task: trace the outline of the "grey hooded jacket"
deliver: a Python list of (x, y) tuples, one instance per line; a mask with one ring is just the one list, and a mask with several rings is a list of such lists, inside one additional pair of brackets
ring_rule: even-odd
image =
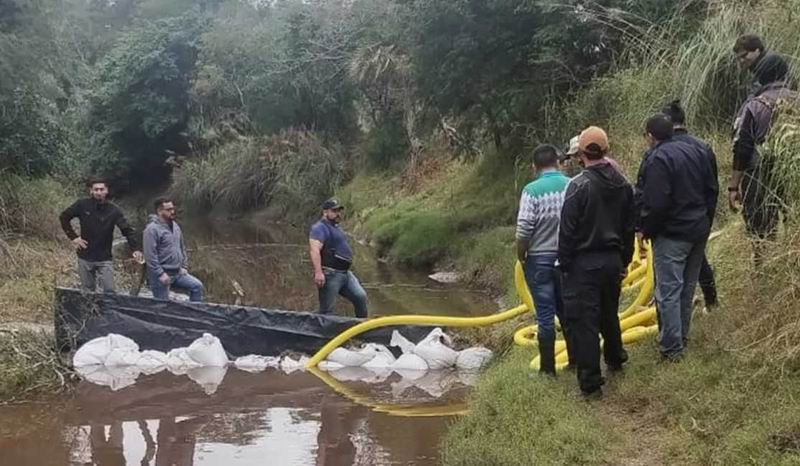
[(143, 252), (149, 273), (159, 276), (166, 272), (171, 273), (177, 272), (182, 268), (188, 268), (188, 259), (181, 229), (177, 222), (172, 221), (171, 225), (164, 222), (157, 216), (151, 214), (148, 218), (148, 223), (143, 233)]

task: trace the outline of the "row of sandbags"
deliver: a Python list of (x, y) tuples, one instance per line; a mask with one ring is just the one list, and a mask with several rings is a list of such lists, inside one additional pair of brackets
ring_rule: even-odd
[(399, 348), (401, 355), (396, 358), (388, 348), (382, 345), (371, 343), (367, 344), (356, 350), (342, 348), (338, 348), (331, 352), (327, 358), (319, 364), (320, 370), (333, 371), (347, 367), (359, 367), (385, 369), (396, 371), (415, 371), (440, 370), (455, 367), (462, 370), (477, 370), (484, 366), (492, 357), (492, 351), (482, 347), (473, 347), (458, 352), (447, 345), (452, 345), (452, 339), (439, 328), (435, 328), (422, 340), (415, 345), (397, 331), (393, 331), (390, 346)]

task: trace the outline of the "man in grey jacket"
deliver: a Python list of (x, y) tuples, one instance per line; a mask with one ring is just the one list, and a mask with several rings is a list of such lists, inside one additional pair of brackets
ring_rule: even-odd
[(173, 202), (166, 198), (158, 198), (154, 204), (157, 215), (151, 215), (143, 235), (144, 254), (147, 267), (148, 282), (154, 297), (160, 299), (168, 299), (170, 286), (188, 290), (190, 301), (197, 302), (202, 301), (204, 288), (201, 281), (188, 273), (188, 258), (180, 226), (175, 222), (176, 210)]
[(766, 51), (762, 41), (756, 36), (743, 36), (738, 39), (734, 49), (738, 61), (752, 71), (755, 79), (753, 92), (741, 107), (734, 124), (733, 165), (728, 186), (728, 199), (731, 210), (737, 211), (740, 202), (747, 231), (754, 241), (755, 262), (760, 264), (763, 254), (763, 240), (773, 240), (777, 231), (782, 202), (781, 188), (775, 177), (775, 159), (764, 147), (776, 112), (782, 101), (797, 102), (798, 94), (788, 88), (789, 66), (782, 56)]

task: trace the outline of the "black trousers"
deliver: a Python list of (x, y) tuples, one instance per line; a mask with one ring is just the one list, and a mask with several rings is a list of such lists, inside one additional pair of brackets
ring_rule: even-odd
[(701, 266), (700, 273), (698, 281), (704, 297), (704, 302), (706, 306), (717, 304), (717, 291), (716, 289), (714, 272), (708, 261), (707, 256), (704, 256)]
[(621, 365), (624, 361), (621, 334), (618, 315), (621, 275), (623, 267), (619, 252), (612, 251), (581, 254), (574, 260), (568, 271), (562, 271), (564, 315), (568, 325), (571, 343), (577, 368), (577, 376), (581, 390), (587, 394), (598, 390), (604, 382), (600, 365), (600, 349), (599, 334), (604, 338), (603, 354), (606, 364), (613, 366)]
[(562, 298), (563, 290), (563, 277), (561, 271), (557, 271), (555, 275), (556, 295), (556, 316), (558, 317), (561, 327), (562, 334), (565, 340), (568, 357), (568, 363), (571, 369), (575, 367), (574, 350), (572, 339), (572, 335), (568, 320), (565, 315), (564, 308), (564, 303)]

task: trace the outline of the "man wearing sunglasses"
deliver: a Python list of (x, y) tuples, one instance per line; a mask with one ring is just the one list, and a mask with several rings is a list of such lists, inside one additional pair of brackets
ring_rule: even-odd
[(198, 279), (188, 273), (188, 258), (181, 228), (175, 220), (176, 216), (176, 209), (172, 200), (167, 198), (158, 198), (154, 204), (156, 215), (150, 215), (148, 224), (143, 233), (144, 253), (147, 268), (148, 282), (154, 297), (158, 299), (168, 299), (170, 287), (188, 290), (190, 301), (197, 302), (202, 301), (204, 288), (203, 283)]

